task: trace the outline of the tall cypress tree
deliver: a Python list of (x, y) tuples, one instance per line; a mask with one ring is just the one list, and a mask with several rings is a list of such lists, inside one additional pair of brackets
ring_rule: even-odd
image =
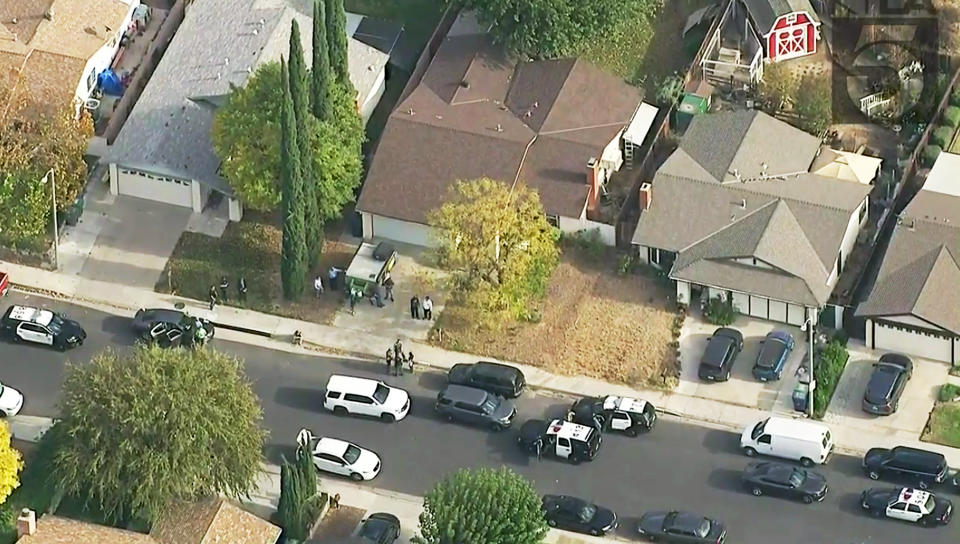
[(306, 245), (304, 225), (304, 205), (303, 182), (301, 178), (300, 153), (297, 144), (297, 129), (291, 92), (287, 65), (281, 61), (281, 75), (283, 91), (281, 122), (281, 168), (283, 231), (281, 262), (281, 277), (284, 296), (289, 299), (297, 299), (303, 292), (307, 270)]
[(331, 73), (326, 27), (326, 10), (325, 5), (321, 0), (314, 1), (312, 28), (313, 33), (312, 44), (312, 70), (311, 103), (313, 116), (322, 121), (327, 120), (330, 114), (329, 97), (329, 80)]
[(316, 268), (319, 261), (320, 248), (322, 243), (322, 225), (319, 216), (316, 194), (316, 179), (313, 172), (310, 125), (315, 122), (311, 117), (309, 106), (310, 98), (304, 56), (298, 22), (294, 19), (291, 23), (291, 31), (289, 47), (289, 69), (290, 87), (297, 132), (297, 146), (300, 158), (300, 175), (303, 185), (305, 238), (305, 255), (310, 268)]
[(343, 0), (325, 0), (326, 4), (327, 37), (329, 49), (330, 69), (335, 74), (337, 81), (347, 89), (352, 89), (352, 85), (349, 79), (348, 50), (346, 31), (346, 18)]

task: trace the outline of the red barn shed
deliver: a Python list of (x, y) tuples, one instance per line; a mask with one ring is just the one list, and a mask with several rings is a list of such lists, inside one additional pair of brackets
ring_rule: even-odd
[(821, 23), (809, 0), (742, 0), (755, 26), (757, 32), (762, 36), (765, 52), (765, 59), (775, 62), (813, 54), (817, 52), (817, 43), (821, 37), (819, 28)]

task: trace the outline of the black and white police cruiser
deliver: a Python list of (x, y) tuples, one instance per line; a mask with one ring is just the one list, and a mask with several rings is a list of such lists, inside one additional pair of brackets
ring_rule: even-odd
[(928, 526), (937, 525), (946, 525), (950, 521), (952, 514), (952, 504), (949, 500), (938, 497), (927, 491), (905, 487), (903, 488), (873, 488), (865, 490), (861, 495), (861, 507), (875, 517), (886, 517)]
[(603, 431), (623, 432), (629, 436), (633, 436), (650, 431), (656, 423), (657, 413), (652, 403), (634, 398), (610, 395), (603, 397), (588, 397), (579, 399), (572, 405), (566, 420), (584, 425), (593, 426), (599, 425)]
[(36, 343), (51, 346), (61, 351), (81, 345), (86, 338), (87, 334), (77, 322), (69, 319), (62, 315), (52, 311), (29, 306), (13, 305), (7, 309), (0, 320), (0, 332), (16, 341), (22, 341)]
[(517, 441), (519, 446), (529, 454), (540, 456), (548, 455), (567, 460), (574, 464), (578, 464), (583, 461), (590, 461), (594, 459), (599, 450), (601, 439), (599, 428), (557, 419), (549, 422), (542, 420), (532, 420), (525, 422), (521, 428)]

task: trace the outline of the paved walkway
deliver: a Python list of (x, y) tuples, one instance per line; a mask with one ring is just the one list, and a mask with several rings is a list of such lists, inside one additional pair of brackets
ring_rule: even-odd
[[(575, 396), (612, 394), (645, 398), (665, 412), (684, 418), (739, 431), (747, 425), (773, 413), (794, 417), (783, 403), (776, 403), (767, 410), (696, 396), (683, 391), (670, 392), (658, 390), (633, 388), (586, 377), (553, 375), (537, 368), (510, 362), (523, 371), (531, 387)], [(274, 348), (283, 347), (289, 349), (294, 331), (300, 330), (305, 344), (375, 359), (376, 363), (397, 338), (331, 327), (227, 306), (218, 306), (212, 317), (218, 323), (244, 327), (268, 334), (270, 338), (241, 333), (223, 334), (219, 330), (217, 337)], [(80, 278), (0, 261), (0, 269), (11, 275), (11, 281), (16, 285), (69, 298), (74, 302), (130, 316), (139, 307), (167, 306), (182, 302), (187, 309), (200, 314), (207, 313), (206, 305), (202, 302), (140, 289)], [(857, 425), (843, 424), (847, 421), (839, 418), (829, 424), (839, 451), (855, 455), (861, 454), (871, 447), (915, 446), (944, 453), (952, 467), (960, 467), (960, 449), (920, 442), (917, 433), (903, 431), (893, 432), (878, 425), (871, 426), (862, 419)], [(448, 350), (406, 339), (404, 349), (413, 351), (418, 364), (442, 370), (450, 369), (454, 364), (477, 362), (478, 356)], [(851, 345), (853, 351), (864, 351), (864, 346)]]

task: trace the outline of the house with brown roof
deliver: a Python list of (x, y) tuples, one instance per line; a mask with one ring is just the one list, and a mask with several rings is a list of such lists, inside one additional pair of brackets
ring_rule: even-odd
[(759, 111), (744, 110), (696, 116), (676, 149), (654, 175), (653, 183), (641, 185), (641, 217), (632, 239), (641, 260), (665, 271), (676, 284), (677, 300), (682, 303), (719, 297), (729, 301), (738, 313), (800, 326), (810, 318), (816, 322), (825, 307), (833, 312), (830, 322), (838, 328), (842, 322), (842, 308), (827, 304), (867, 219), (871, 185), (841, 169), (825, 169), (817, 157), (830, 151), (815, 137)]
[(55, 106), (76, 101), (78, 108), (90, 98), (96, 86), (98, 75), (112, 64), (124, 35), (141, 0), (8, 0), (0, 3), (0, 79), (10, 87), (10, 96), (0, 96), (0, 107), (5, 109), (15, 96), (26, 97), (34, 104)]
[(487, 177), (512, 185), (521, 182), (538, 192), (549, 221), (566, 232), (597, 228), (612, 246), (614, 227), (590, 220), (604, 183), (623, 163), (621, 138), (642, 105), (642, 91), (584, 61), (575, 58), (520, 63), (506, 56), (469, 14), (462, 14), (451, 28), (419, 81), (391, 114), (376, 150), (356, 208), (362, 217), (364, 239), (379, 237), (422, 246), (429, 245), (428, 212), (442, 205), (455, 181)]
[(922, 187), (900, 214), (891, 239), (884, 254), (881, 266), (865, 300), (857, 308), (857, 315), (865, 319), (865, 344), (872, 348), (899, 352), (960, 365), (960, 154), (941, 153)]
[(226, 499), (220, 498), (211, 498), (192, 503), (184, 503), (171, 507), (154, 525), (149, 534), (103, 526), (49, 514), (37, 519), (35, 513), (29, 510), (23, 511), (17, 521), (18, 544), (276, 544), (281, 532), (280, 528), (241, 509)]

